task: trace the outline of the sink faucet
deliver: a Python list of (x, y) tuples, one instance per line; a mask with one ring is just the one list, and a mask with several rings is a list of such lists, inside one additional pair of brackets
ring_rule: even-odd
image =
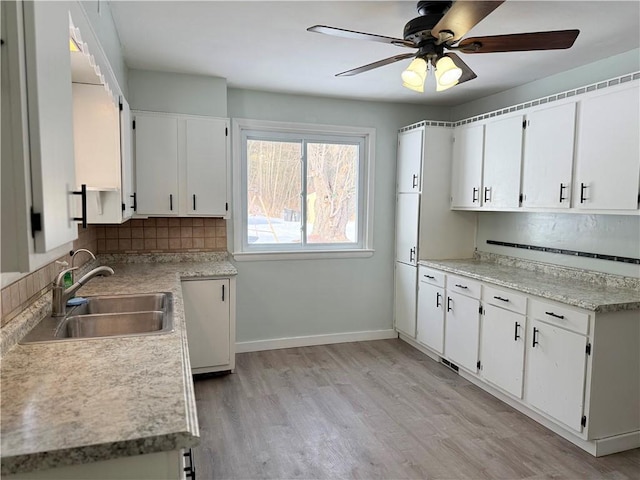
[[(94, 254), (89, 250), (84, 248), (81, 248), (74, 251), (73, 250), (70, 252), (71, 258), (71, 267), (75, 267), (75, 259), (78, 254), (83, 252), (88, 254), (93, 260), (97, 260)], [(71, 274), (72, 282), (74, 278), (73, 272)]]
[(109, 276), (114, 274), (113, 269), (107, 266), (100, 266), (90, 271), (68, 288), (66, 290), (63, 285), (63, 278), (66, 273), (77, 269), (79, 267), (73, 267), (62, 270), (57, 276), (53, 283), (52, 289), (53, 291), (52, 312), (52, 316), (57, 317), (66, 315), (66, 303), (76, 292), (79, 289), (90, 280), (97, 276)]

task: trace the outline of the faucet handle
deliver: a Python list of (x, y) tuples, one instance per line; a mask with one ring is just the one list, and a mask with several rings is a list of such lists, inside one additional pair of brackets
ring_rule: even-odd
[(61, 286), (64, 278), (65, 274), (71, 271), (76, 270), (79, 268), (77, 267), (72, 267), (64, 269), (63, 270), (59, 272), (57, 276), (53, 283), (54, 286)]

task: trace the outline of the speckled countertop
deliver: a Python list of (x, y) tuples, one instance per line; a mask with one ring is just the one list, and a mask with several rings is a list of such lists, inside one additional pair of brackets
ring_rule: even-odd
[(194, 394), (189, 361), (180, 278), (236, 275), (236, 269), (220, 254), (193, 254), (189, 255), (100, 255), (99, 263), (113, 267), (116, 275), (92, 279), (77, 295), (169, 292), (173, 294), (174, 331), (168, 334), (122, 338), (108, 338), (11, 346), (38, 321), (36, 317), (50, 314), (50, 294), (44, 296), (23, 315), (8, 324), (13, 326), (3, 333), (1, 420), (1, 474), (7, 474), (182, 448), (197, 444), (199, 435)]
[(488, 254), (482, 254), (473, 259), (451, 260), (421, 260), (419, 264), (507, 288), (596, 312), (609, 312), (623, 310), (640, 310), (640, 283), (638, 279), (606, 274), (566, 267)]

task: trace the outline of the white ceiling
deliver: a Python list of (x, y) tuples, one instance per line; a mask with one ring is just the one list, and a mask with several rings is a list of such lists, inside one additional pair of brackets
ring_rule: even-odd
[(207, 75), (226, 78), (229, 87), (315, 95), (438, 105), (456, 105), (637, 48), (640, 44), (640, 1), (530, 1), (508, 0), (471, 30), (465, 37), (578, 28), (581, 32), (573, 47), (568, 50), (460, 55), (479, 77), (444, 92), (436, 93), (434, 79), (428, 78), (423, 95), (401, 87), (400, 74), (410, 61), (406, 60), (355, 76), (335, 78), (334, 74), (401, 53), (408, 53), (413, 50), (380, 43), (332, 37), (306, 31), (307, 27), (318, 24), (401, 38), (404, 25), (417, 14), (415, 1), (282, 1), (115, 1), (110, 4), (123, 49), (125, 60), (129, 68)]

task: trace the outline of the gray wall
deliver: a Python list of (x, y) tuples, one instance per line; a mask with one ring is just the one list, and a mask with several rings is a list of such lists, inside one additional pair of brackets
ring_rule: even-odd
[(129, 104), (132, 109), (171, 113), (177, 113), (199, 115), (204, 115), (223, 118), (227, 117), (227, 90), (226, 79), (208, 76), (137, 70), (131, 69), (128, 74), (129, 86)]

